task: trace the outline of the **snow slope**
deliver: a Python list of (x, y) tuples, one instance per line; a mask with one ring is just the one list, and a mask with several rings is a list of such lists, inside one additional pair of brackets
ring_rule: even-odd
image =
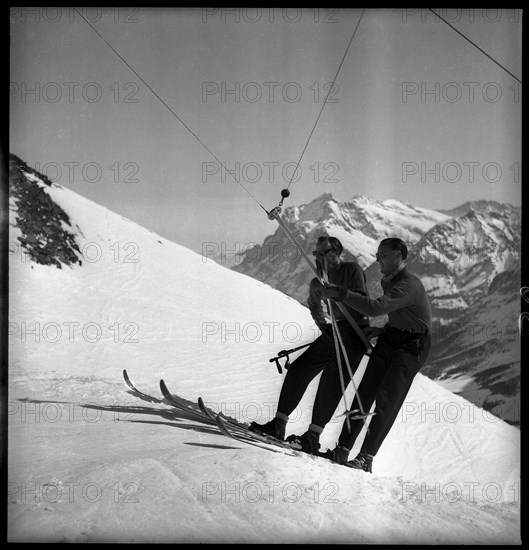
[[(374, 462), (373, 476), (309, 457), (295, 458), (237, 443), (163, 404), (143, 401), (127, 393), (121, 377), (125, 367), (139, 388), (159, 398), (158, 380), (163, 377), (171, 390), (186, 399), (195, 400), (200, 394), (211, 407), (246, 421), (267, 421), (273, 414), (282, 378), (268, 359), (281, 350), (314, 340), (316, 331), (307, 308), (263, 283), (228, 269), (164, 239), (59, 186), (35, 181), (68, 215), (82, 254), (82, 265), (60, 268), (32, 263), (21, 249), (15, 201), (10, 222), (10, 253), (8, 540), (39, 542), (275, 542), (515, 544), (520, 543), (520, 490), (519, 431), (418, 374), (396, 423)], [(287, 433), (301, 433), (309, 425), (314, 382), (289, 424)], [(333, 448), (342, 425), (338, 416), (324, 430), (322, 445)]]

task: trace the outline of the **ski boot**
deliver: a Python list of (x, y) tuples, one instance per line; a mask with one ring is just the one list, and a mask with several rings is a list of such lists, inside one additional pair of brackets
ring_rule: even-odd
[(367, 453), (363, 449), (359, 453), (356, 458), (349, 462), (350, 467), (357, 469), (360, 469), (368, 473), (372, 473), (372, 466), (373, 456)]
[(334, 450), (328, 450), (325, 457), (336, 463), (342, 465), (346, 466), (351, 467), (350, 463), (348, 461), (350, 450), (344, 447), (337, 445)]
[(264, 424), (259, 424), (255, 422), (252, 422), (249, 427), (249, 431), (251, 431), (262, 435), (269, 436), (279, 440), (284, 440), (285, 436), (286, 424), (287, 423), (276, 417), (268, 422)]
[(299, 436), (295, 435), (290, 435), (286, 440), (294, 449), (303, 451), (309, 454), (319, 455), (320, 446), (319, 439), (319, 434), (318, 434), (310, 430)]

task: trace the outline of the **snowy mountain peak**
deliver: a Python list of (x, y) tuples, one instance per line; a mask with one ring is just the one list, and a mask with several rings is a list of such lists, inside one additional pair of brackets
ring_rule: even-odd
[(521, 209), (507, 203), (501, 203), (497, 201), (489, 200), (478, 200), (476, 201), (468, 201), (459, 206), (449, 209), (440, 211), (450, 216), (457, 217), (463, 216), (467, 214), (471, 211), (491, 214), (492, 213), (515, 212), (520, 212)]
[(287, 207), (284, 212), (284, 217), (288, 219), (291, 223), (300, 222), (300, 223), (318, 221), (333, 215), (333, 206), (335, 202), (331, 193), (325, 193), (312, 200), (310, 203), (297, 207), (295, 206)]
[(417, 245), (424, 263), (431, 264), (433, 258), (458, 279), (458, 285), (463, 289), (484, 291), (493, 278), (506, 269), (510, 269), (520, 261), (521, 239), (521, 211), (508, 208), (490, 210), (483, 208), (477, 209), (471, 208), (459, 217), (454, 217), (437, 225), (427, 232)]

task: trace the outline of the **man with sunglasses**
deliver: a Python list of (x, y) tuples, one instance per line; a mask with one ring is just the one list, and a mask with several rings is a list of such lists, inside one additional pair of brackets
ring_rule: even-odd
[[(282, 385), (275, 418), (265, 424), (251, 423), (250, 430), (283, 440), (289, 416), (299, 404), (310, 382), (322, 371), (322, 374), (315, 399), (311, 423), (307, 432), (299, 436), (291, 435), (287, 440), (306, 452), (316, 454), (320, 449), (319, 439), (325, 425), (330, 421), (343, 395), (342, 380), (344, 389), (349, 384), (350, 378), (343, 354), (341, 356), (342, 374), (339, 370), (332, 327), (327, 321), (322, 304), (324, 286), (314, 277), (309, 287), (308, 307), (315, 322), (322, 334), (310, 345), (304, 353), (291, 363)], [(318, 239), (314, 253), (319, 276), (325, 273), (329, 282), (367, 298), (366, 279), (362, 268), (355, 262), (342, 260), (343, 245), (337, 238), (330, 236), (323, 236)], [(353, 375), (365, 353), (366, 348), (337, 307), (333, 307), (333, 313), (344, 344)], [(344, 307), (360, 328), (369, 327), (369, 318), (348, 306)]]
[(383, 276), (381, 283), (384, 294), (378, 298), (373, 299), (334, 284), (323, 285), (322, 293), (325, 298), (341, 302), (371, 317), (388, 314), (388, 322), (383, 329), (374, 329), (369, 338), (379, 337), (371, 355), (351, 410), (359, 409), (358, 395), (364, 412), (369, 411), (375, 401), (375, 413), (369, 425), (369, 431), (357, 457), (349, 463), (348, 456), (363, 427), (363, 419), (356, 419), (344, 424), (337, 446), (331, 453), (330, 458), (338, 463), (371, 472), (373, 459), (393, 425), (415, 376), (426, 362), (431, 346), (430, 328), (431, 324), (431, 308), (425, 289), (419, 278), (409, 272), (405, 266), (407, 247), (401, 239), (389, 238), (381, 241), (375, 256)]

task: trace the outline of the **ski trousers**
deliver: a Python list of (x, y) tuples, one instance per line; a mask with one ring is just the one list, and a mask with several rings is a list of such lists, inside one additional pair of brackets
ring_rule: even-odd
[[(332, 333), (319, 336), (298, 358), (291, 363), (284, 380), (278, 403), (277, 411), (289, 416), (299, 404), (309, 384), (318, 374), (322, 372), (315, 399), (312, 417), (312, 423), (323, 428), (331, 419), (343, 395), (339, 369), (336, 355), (334, 339)], [(365, 347), (347, 321), (342, 320), (337, 323), (347, 354), (353, 375), (362, 359), (365, 353)], [(340, 351), (344, 388), (349, 384), (350, 378), (343, 354), (340, 347)]]
[[(369, 428), (362, 447), (365, 452), (375, 456), (394, 423), (416, 375), (425, 363), (428, 357), (431, 346), (431, 336), (427, 334), (408, 334), (386, 327), (386, 332), (380, 335), (371, 355), (361, 382), (358, 388), (358, 393), (364, 411), (369, 413), (375, 401), (375, 415), (371, 417)], [(365, 423), (362, 419), (351, 420), (349, 429), (345, 422), (337, 444), (351, 450)], [(358, 409), (358, 397), (355, 397), (351, 409)]]

